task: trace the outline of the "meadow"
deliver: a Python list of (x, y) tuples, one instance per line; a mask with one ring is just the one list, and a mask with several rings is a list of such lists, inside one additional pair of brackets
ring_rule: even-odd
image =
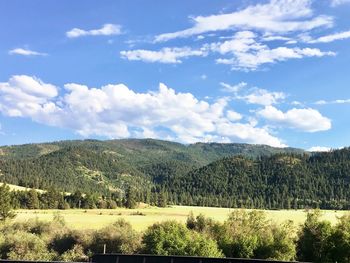
[[(215, 220), (222, 222), (226, 220), (228, 216), (234, 209), (210, 207), (178, 206), (165, 207), (167, 208), (149, 207), (145, 207), (134, 209), (119, 208), (115, 209), (90, 209), (46, 210), (16, 210), (16, 216), (15, 221), (20, 222), (37, 218), (44, 221), (51, 221), (55, 214), (59, 213), (65, 220), (67, 225), (74, 229), (99, 229), (112, 223), (121, 218), (129, 222), (135, 230), (140, 231), (144, 230), (149, 226), (155, 223), (170, 220), (175, 220), (184, 223), (191, 212), (195, 215), (202, 214)], [(306, 220), (307, 211), (303, 210), (264, 210), (268, 219), (279, 224), (291, 219), (296, 227), (301, 224)], [(322, 219), (330, 221), (334, 225), (339, 217), (350, 212), (346, 211), (322, 210)]]

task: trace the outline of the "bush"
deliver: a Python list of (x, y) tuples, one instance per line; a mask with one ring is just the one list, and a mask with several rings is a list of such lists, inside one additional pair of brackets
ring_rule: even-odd
[(158, 223), (151, 226), (147, 229), (143, 237), (144, 253), (158, 255), (173, 255), (196, 256), (217, 257), (221, 257), (222, 253), (218, 248), (216, 242), (208, 237), (187, 229), (183, 224), (178, 223), (175, 221), (166, 221), (168, 222)]
[(307, 218), (304, 224), (299, 232), (299, 236), (297, 244), (297, 248), (298, 260), (318, 262), (330, 262), (329, 253), (330, 241), (333, 231), (331, 224), (327, 221), (320, 221), (320, 211), (316, 211), (312, 213), (308, 213)]
[(74, 245), (72, 249), (68, 250), (64, 253), (63, 253), (59, 259), (59, 260), (66, 261), (77, 262), (88, 261), (88, 257), (84, 252), (84, 248), (80, 245)]
[(93, 253), (102, 253), (104, 245), (106, 245), (106, 253), (134, 253), (138, 251), (140, 246), (141, 239), (139, 234), (133, 230), (130, 224), (124, 220), (120, 219), (115, 223), (102, 229), (95, 232), (93, 238), (90, 248)]
[(20, 231), (16, 231), (5, 236), (6, 243), (1, 246), (1, 254), (2, 258), (14, 260), (52, 260), (56, 254), (51, 253), (47, 248), (45, 242), (38, 236), (34, 234)]
[(295, 249), (293, 227), (291, 223), (287, 223), (281, 226), (275, 225), (268, 221), (264, 213), (260, 211), (255, 211), (247, 212), (243, 210), (236, 210), (230, 214), (228, 219), (221, 228), (217, 228), (216, 238), (219, 246), (227, 257), (248, 258), (266, 259), (285, 260), (295, 260)]

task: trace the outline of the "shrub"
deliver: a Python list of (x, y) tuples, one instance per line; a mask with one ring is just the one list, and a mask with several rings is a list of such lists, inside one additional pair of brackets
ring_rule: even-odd
[(178, 255), (195, 256), (218, 257), (222, 256), (221, 252), (218, 248), (216, 242), (204, 235), (189, 230), (182, 224), (178, 223), (175, 221), (168, 221), (166, 222), (158, 223), (151, 226), (147, 229), (143, 237), (144, 253), (159, 255)]
[(48, 250), (44, 241), (38, 236), (34, 234), (20, 231), (15, 231), (15, 232), (7, 234), (5, 238), (6, 242), (2, 245), (1, 250), (2, 258), (14, 260), (52, 260), (55, 255)]
[(90, 248), (93, 253), (102, 253), (104, 245), (106, 245), (106, 253), (133, 253), (137, 252), (140, 246), (140, 235), (132, 229), (132, 227), (129, 223), (121, 219), (113, 224), (95, 232), (93, 238)]
[(64, 253), (63, 253), (59, 259), (59, 260), (66, 261), (77, 262), (88, 261), (88, 257), (84, 252), (84, 248), (80, 245), (74, 245), (72, 249), (68, 250)]
[(329, 262), (329, 245), (330, 239), (332, 235), (333, 230), (330, 222), (326, 221), (320, 221), (320, 211), (316, 211), (312, 213), (308, 213), (306, 221), (302, 227), (299, 232), (299, 236), (297, 244), (297, 249), (298, 259), (301, 260), (317, 262)]

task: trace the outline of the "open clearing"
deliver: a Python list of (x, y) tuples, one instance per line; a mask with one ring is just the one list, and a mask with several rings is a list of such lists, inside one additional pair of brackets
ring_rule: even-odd
[[(201, 213), (218, 221), (223, 222), (234, 209), (223, 208), (205, 207), (176, 206), (164, 208), (150, 207), (134, 209), (116, 208), (118, 209), (96, 209), (88, 210), (80, 209), (58, 210), (16, 210), (17, 215), (15, 219), (18, 222), (37, 218), (40, 220), (48, 221), (52, 220), (55, 213), (60, 213), (64, 218), (68, 226), (74, 229), (99, 229), (122, 218), (131, 223), (134, 229), (141, 231), (154, 223), (169, 220), (175, 220), (181, 222), (185, 222), (191, 210), (195, 216)], [(292, 220), (295, 225), (303, 224), (307, 213), (305, 210), (265, 210), (267, 217), (271, 220), (277, 223), (281, 223), (287, 220)], [(337, 218), (349, 212), (344, 211), (322, 210), (322, 219), (328, 220), (333, 224), (337, 223)]]

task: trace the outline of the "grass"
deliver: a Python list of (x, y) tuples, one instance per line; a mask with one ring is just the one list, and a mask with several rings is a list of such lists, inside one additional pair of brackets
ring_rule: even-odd
[[(16, 185), (11, 184), (7, 184), (5, 185), (9, 186), (10, 190), (13, 191), (27, 191), (31, 189), (32, 188), (28, 188)], [(39, 189), (35, 189), (36, 191), (40, 193), (44, 193), (46, 191)], [(0, 186), (4, 185), (2, 184), (4, 183), (0, 182)]]
[[(222, 222), (227, 219), (228, 214), (234, 210), (226, 208), (202, 207), (176, 206), (164, 208), (149, 207), (134, 209), (117, 208), (112, 210), (108, 209), (95, 209), (87, 210), (81, 209), (59, 210), (16, 210), (17, 215), (15, 219), (18, 222), (36, 218), (40, 220), (49, 221), (53, 219), (54, 214), (58, 211), (64, 218), (68, 226), (74, 229), (98, 229), (116, 221), (118, 219), (122, 218), (131, 223), (134, 229), (141, 231), (154, 223), (169, 220), (175, 220), (181, 222), (185, 222), (191, 210), (195, 216), (201, 213), (218, 221)], [(306, 218), (307, 211), (301, 210), (267, 210), (265, 213), (269, 219), (277, 223), (282, 223), (288, 220), (292, 220), (295, 225), (302, 224)], [(334, 225), (337, 221), (337, 217), (344, 215), (348, 211), (338, 211), (324, 210), (321, 218), (329, 221)]]

